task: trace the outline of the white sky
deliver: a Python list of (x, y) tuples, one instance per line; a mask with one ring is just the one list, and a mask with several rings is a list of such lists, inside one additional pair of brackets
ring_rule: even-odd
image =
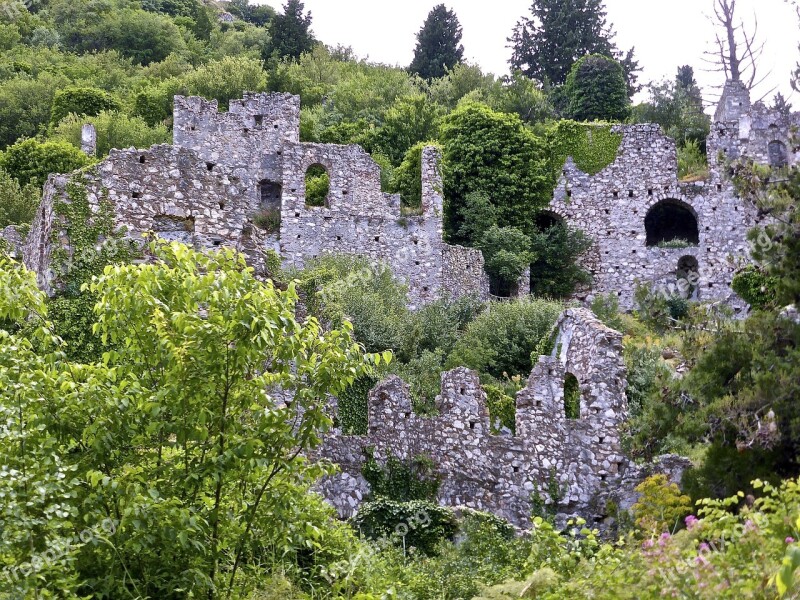
[[(673, 78), (679, 65), (688, 64), (694, 66), (696, 78), (711, 99), (714, 93), (710, 86), (720, 83), (721, 76), (703, 72), (702, 53), (712, 47), (713, 27), (706, 16), (712, 13), (713, 0), (606, 0), (609, 21), (617, 32), (616, 43), (620, 49), (636, 48), (636, 56), (643, 68), (639, 82)], [(317, 38), (326, 44), (351, 46), (359, 56), (378, 62), (405, 66), (411, 62), (416, 41), (415, 36), (431, 8), (443, 0), (304, 0), (313, 17), (312, 28)], [(498, 76), (507, 73), (510, 54), (506, 40), (515, 24), (523, 14), (529, 15), (530, 0), (444, 0), (447, 7), (455, 10), (463, 27), (463, 43), (467, 60)], [(799, 57), (800, 28), (794, 9), (784, 0), (738, 0), (739, 17), (752, 24), (757, 5), (759, 34), (766, 45), (761, 61), (761, 73), (771, 71), (770, 76), (754, 95), (754, 101), (774, 88), (792, 99), (796, 109), (800, 109), (800, 94), (794, 93), (789, 84), (790, 74)], [(268, 4), (280, 11), (284, 0), (257, 0), (253, 3)]]

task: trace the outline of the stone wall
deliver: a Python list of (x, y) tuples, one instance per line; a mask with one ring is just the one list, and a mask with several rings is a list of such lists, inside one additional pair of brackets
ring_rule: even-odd
[(0, 252), (7, 253), (10, 258), (17, 259), (22, 258), (22, 253), (23, 239), (15, 226), (9, 226), (3, 229), (0, 229)]
[[(626, 476), (626, 494), (630, 495), (633, 485), (630, 470), (636, 483), (643, 475), (622, 453), (619, 425), (627, 418), (626, 384), (621, 334), (606, 327), (587, 309), (567, 309), (558, 320), (554, 355), (540, 357), (523, 390), (516, 397), (516, 436), (492, 435), (485, 394), (475, 373), (462, 367), (442, 374), (441, 394), (436, 398), (438, 417), (420, 417), (413, 412), (408, 385), (394, 376), (374, 387), (369, 396), (367, 436), (346, 436), (336, 429), (327, 437), (319, 455), (339, 465), (341, 472), (323, 481), (319, 489), (344, 517), (352, 516), (369, 492), (369, 485), (361, 474), (366, 450), (371, 449), (378, 461), (385, 461), (390, 454), (403, 460), (422, 455), (430, 458), (441, 481), (438, 502), (448, 506), (463, 506), (495, 513), (522, 527), (530, 525), (531, 493), (538, 489), (546, 499), (547, 482), (555, 476), (563, 492), (558, 505), (559, 512), (591, 514), (598, 521), (605, 517), (606, 500), (620, 493), (620, 484)], [(581, 395), (580, 419), (567, 419), (564, 404), (564, 379), (569, 372), (579, 380)], [(669, 474), (680, 477), (680, 468)]]
[[(676, 286), (683, 270), (678, 266), (695, 261), (700, 283), (685, 294), (700, 300), (720, 300), (732, 304), (737, 311), (745, 306), (730, 288), (733, 272), (748, 256), (747, 231), (756, 224), (757, 212), (754, 206), (738, 198), (730, 182), (713, 172), (707, 180), (690, 183), (678, 182), (675, 142), (664, 134), (658, 125), (616, 125), (613, 130), (623, 135), (616, 161), (594, 176), (581, 172), (569, 158), (548, 210), (588, 234), (595, 241), (586, 263), (593, 276), (592, 290), (584, 296), (588, 299), (595, 293), (616, 294), (622, 308), (633, 308), (635, 288), (639, 283), (650, 283), (661, 289), (678, 292), (687, 289)], [(649, 243), (646, 220), (650, 211), (662, 207), (689, 213), (696, 224), (697, 241), (681, 248), (665, 247)]]
[[(174, 112), (174, 146), (155, 146), (148, 150), (116, 150), (85, 174), (77, 175), (88, 189), (91, 201), (96, 205), (99, 197), (107, 197), (113, 206), (117, 228), (135, 239), (152, 230), (161, 237), (183, 241), (200, 248), (230, 245), (245, 252), (256, 271), (265, 271), (265, 250), (277, 249), (290, 265), (300, 267), (309, 259), (328, 253), (356, 254), (387, 263), (397, 277), (408, 284), (412, 308), (444, 296), (474, 293), (484, 297), (488, 285), (483, 274), (483, 259), (479, 252), (453, 248), (442, 242), (442, 184), (438, 151), (430, 146), (422, 151), (422, 210), (420, 215), (403, 215), (399, 197), (381, 192), (380, 168), (360, 146), (299, 143), (299, 98), (288, 94), (246, 94), (242, 100), (231, 101), (229, 112), (219, 112), (216, 101), (176, 96)], [(26, 248), (26, 263), (40, 274), (40, 284), (51, 293), (58, 285), (51, 264), (54, 247), (63, 246), (70, 252), (67, 228), (52, 208), (65, 197), (66, 177), (52, 177), (45, 186), (44, 199)], [(305, 205), (305, 180), (308, 167), (321, 164), (330, 176), (330, 191), (323, 208)], [(258, 228), (259, 218), (271, 210), (280, 223), (273, 231)]]

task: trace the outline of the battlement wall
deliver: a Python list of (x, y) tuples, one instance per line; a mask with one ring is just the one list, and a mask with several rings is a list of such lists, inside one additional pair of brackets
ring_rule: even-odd
[[(381, 462), (391, 455), (404, 460), (423, 455), (431, 459), (441, 482), (439, 503), (490, 511), (522, 526), (528, 524), (531, 511), (530, 496), (534, 489), (544, 492), (551, 477), (556, 477), (564, 492), (559, 504), (562, 511), (591, 510), (593, 499), (614, 487), (630, 465), (621, 448), (619, 427), (626, 418), (625, 373), (620, 333), (607, 328), (588, 309), (569, 309), (558, 319), (555, 355), (540, 357), (524, 388), (516, 396), (516, 435), (493, 435), (485, 394), (477, 374), (462, 367), (442, 374), (440, 395), (435, 399), (439, 415), (427, 418), (414, 414), (410, 390), (402, 380), (393, 376), (377, 385), (370, 393), (368, 403), (368, 433), (364, 436), (346, 436), (336, 430), (326, 438), (319, 455), (338, 464), (342, 472), (322, 482), (321, 490), (343, 516), (351, 516), (370, 489), (360, 472), (368, 449)], [(566, 373), (572, 373), (579, 381), (581, 393), (581, 418), (567, 419), (564, 403), (564, 384)]]

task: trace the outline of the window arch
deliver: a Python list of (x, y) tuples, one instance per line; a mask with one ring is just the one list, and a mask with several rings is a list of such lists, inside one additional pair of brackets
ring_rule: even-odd
[(329, 207), (328, 197), (330, 189), (330, 179), (328, 171), (323, 165), (317, 163), (307, 167), (305, 178), (305, 205), (311, 207)]
[(768, 157), (770, 166), (777, 168), (787, 167), (788, 163), (788, 156), (786, 144), (779, 140), (773, 140), (768, 145)]
[(676, 277), (679, 291), (683, 297), (690, 298), (694, 295), (698, 285), (699, 279), (699, 264), (697, 258), (691, 255), (687, 255), (682, 257), (678, 260), (676, 272)]
[(692, 209), (684, 203), (674, 199), (668, 199), (656, 203), (648, 212), (645, 218), (646, 240), (646, 246), (658, 246), (664, 244), (685, 242), (685, 245), (697, 245), (699, 241), (699, 230), (696, 217)]
[(543, 210), (538, 212), (534, 218), (534, 223), (539, 231), (545, 231), (555, 226), (565, 225), (564, 217), (554, 212), (547, 210)]
[(564, 405), (565, 417), (568, 419), (580, 419), (581, 405), (581, 393), (580, 384), (576, 376), (571, 373), (566, 373), (564, 380)]

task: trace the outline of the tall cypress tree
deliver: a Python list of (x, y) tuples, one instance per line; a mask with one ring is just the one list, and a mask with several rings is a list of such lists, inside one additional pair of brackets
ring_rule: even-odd
[(297, 59), (304, 53), (312, 50), (316, 41), (310, 31), (312, 17), (310, 12), (304, 14), (304, 3), (299, 0), (287, 0), (282, 14), (277, 14), (272, 18), (269, 28), (271, 40), (264, 48), (263, 55), (265, 60), (277, 55), (280, 58), (290, 58)]
[(633, 58), (633, 50), (622, 54), (613, 43), (614, 32), (608, 23), (604, 0), (534, 0), (531, 9), (531, 18), (521, 17), (508, 40), (511, 44), (512, 52), (510, 63), (513, 70), (521, 71), (530, 78), (554, 85), (564, 85), (573, 65), (582, 57), (589, 54), (605, 55), (619, 60), (625, 71), (630, 96), (637, 91), (635, 84), (638, 64)]
[(462, 28), (455, 13), (447, 8), (443, 3), (434, 7), (430, 12), (417, 36), (417, 44), (414, 58), (409, 68), (410, 72), (418, 74), (425, 79), (430, 79), (444, 76), (449, 69), (462, 62), (464, 49), (460, 43), (462, 36)]

